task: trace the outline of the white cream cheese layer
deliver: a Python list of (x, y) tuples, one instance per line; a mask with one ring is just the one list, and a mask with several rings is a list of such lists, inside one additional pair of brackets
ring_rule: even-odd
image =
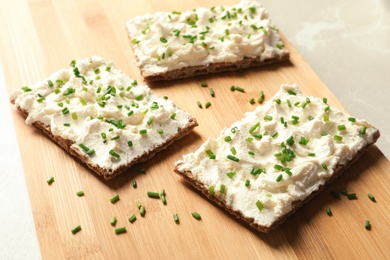
[(128, 21), (127, 30), (132, 41), (134, 53), (137, 58), (136, 64), (144, 70), (150, 73), (161, 73), (190, 66), (224, 62), (233, 63), (241, 60), (245, 57), (254, 58), (258, 57), (262, 60), (278, 57), (287, 52), (284, 48), (276, 28), (272, 27), (272, 23), (268, 18), (268, 12), (258, 1), (250, 0), (244, 0), (234, 6), (221, 6), (210, 8), (200, 8), (183, 12), (159, 12), (136, 17)]
[(122, 165), (126, 165), (137, 157), (161, 144), (188, 124), (190, 115), (175, 107), (174, 103), (166, 98), (160, 98), (150, 92), (149, 86), (143, 85), (138, 85), (136, 81), (114, 67), (112, 63), (107, 61), (100, 57), (95, 56), (91, 58), (71, 62), (71, 68), (58, 71), (46, 79), (35, 84), (30, 87), (24, 87), (11, 93), (11, 100), (15, 101), (15, 105), (28, 112), (26, 123), (30, 124), (39, 121), (50, 127), (53, 134), (75, 142), (72, 147), (90, 155), (90, 159), (104, 169), (113, 170)]
[(195, 152), (184, 156), (183, 160), (176, 162), (179, 172), (191, 171), (194, 178), (205, 185), (211, 193), (223, 200), (235, 210), (243, 213), (246, 217), (253, 218), (257, 224), (269, 227), (276, 220), (291, 210), (293, 201), (303, 200), (322, 185), (334, 172), (336, 165), (344, 165), (360, 150), (369, 143), (373, 143), (373, 133), (378, 131), (364, 120), (359, 120), (351, 117), (336, 108), (329, 106), (324, 99), (303, 96), (296, 85), (282, 85), (280, 91), (270, 100), (263, 105), (257, 107), (255, 111), (246, 113), (245, 117), (222, 131), (219, 137), (209, 139)]

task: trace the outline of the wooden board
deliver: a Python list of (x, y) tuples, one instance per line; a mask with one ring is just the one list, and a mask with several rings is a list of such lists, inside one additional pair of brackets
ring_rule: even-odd
[[(305, 94), (328, 98), (330, 104), (341, 107), (339, 102), (288, 42), (287, 47), (291, 52), (291, 62), (249, 70), (242, 74), (234, 72), (164, 83), (152, 83), (153, 92), (162, 96), (166, 95), (197, 118), (200, 125), (195, 131), (146, 163), (135, 166), (126, 173), (108, 182), (98, 178), (34, 128), (24, 124), (24, 119), (13, 107), (13, 114), (32, 208), (42, 256), (46, 259), (85, 258), (128, 259), (141, 258), (227, 258), (231, 259), (260, 258), (306, 258), (310, 259), (329, 258), (389, 258), (390, 232), (390, 198), (387, 188), (390, 184), (390, 163), (375, 145), (340, 178), (296, 213), (277, 229), (268, 234), (260, 233), (222, 211), (185, 183), (180, 177), (173, 173), (173, 163), (180, 159), (182, 155), (193, 151), (209, 137), (216, 137), (222, 128), (228, 126), (256, 107), (248, 102), (250, 98), (257, 98), (262, 89), (267, 99), (276, 93), (281, 83), (297, 83)], [(175, 1), (147, 0), (141, 1), (116, 1), (74, 0), (60, 1), (38, 0), (3, 1), (0, 11), (0, 23), (2, 27), (0, 38), (0, 50), (8, 91), (37, 82), (57, 70), (68, 66), (71, 60), (97, 55), (114, 60), (116, 66), (141, 82), (142, 78), (138, 70), (132, 62), (133, 57), (125, 29), (125, 23), (129, 18), (149, 12), (193, 9), (205, 5), (202, 0)], [(357, 194), (358, 200), (335, 200), (329, 194), (329, 190), (345, 188)], [(166, 191), (168, 204), (164, 206), (161, 201), (147, 197), (146, 191), (160, 191), (163, 187)], [(115, 235), (109, 219), (115, 215), (118, 220), (117, 226), (126, 226), (127, 234)], [(136, 204), (137, 200), (146, 206), (146, 217), (140, 217)], [(200, 82), (207, 82), (215, 91), (217, 97), (211, 98), (208, 88), (200, 88)], [(233, 4), (237, 1), (210, 0), (205, 4), (209, 7), (222, 3)], [(210, 101), (213, 105), (207, 109), (198, 109), (197, 100), (203, 103)], [(232, 84), (245, 88), (245, 93), (229, 91)], [(203, 220), (197, 221), (191, 216), (192, 211), (200, 212)], [(111, 204), (109, 198), (118, 193), (121, 199), (115, 204)], [(74, 235), (69, 230), (78, 225), (82, 225), (82, 231)], [(378, 198), (375, 204), (366, 197), (370, 191)], [(364, 223), (367, 218), (372, 222), (371, 231), (365, 230)], [(55, 176), (55, 183), (49, 187), (45, 180), (50, 176)], [(331, 207), (334, 216), (329, 217), (325, 212), (326, 207)], [(127, 220), (135, 212), (137, 220), (132, 224)], [(85, 190), (85, 197), (77, 197), (75, 193), (80, 190)], [(177, 213), (181, 224), (174, 223), (172, 216)], [(146, 173), (136, 173), (139, 167), (146, 168)], [(135, 189), (131, 184), (136, 180), (139, 186)]]

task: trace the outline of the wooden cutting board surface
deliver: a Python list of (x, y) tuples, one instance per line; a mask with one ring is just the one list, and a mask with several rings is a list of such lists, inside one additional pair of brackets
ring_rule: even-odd
[[(259, 258), (302, 258), (317, 259), (321, 258), (376, 259), (390, 257), (390, 198), (388, 190), (390, 183), (390, 163), (375, 145), (342, 176), (270, 234), (262, 234), (227, 214), (189, 186), (173, 172), (173, 163), (187, 153), (194, 151), (209, 137), (216, 137), (222, 128), (228, 126), (256, 107), (248, 102), (263, 90), (267, 99), (276, 93), (281, 83), (297, 83), (305, 94), (327, 98), (331, 104), (341, 108), (341, 104), (315, 74), (289, 43), (285, 45), (291, 52), (291, 61), (283, 64), (248, 70), (242, 74), (234, 72), (170, 82), (150, 84), (154, 93), (174, 99), (176, 104), (196, 117), (200, 125), (194, 132), (148, 161), (132, 168), (122, 175), (110, 181), (105, 181), (90, 172), (33, 127), (25, 125), (23, 117), (13, 107), (13, 115), (40, 247), (44, 259), (86, 258), (126, 259), (145, 258), (185, 258), (236, 259)], [(35, 83), (57, 70), (68, 66), (70, 60), (87, 57), (95, 54), (114, 61), (116, 66), (142, 83), (142, 77), (132, 61), (133, 57), (125, 29), (125, 23), (129, 18), (149, 12), (193, 9), (205, 5), (209, 7), (223, 3), (231, 5), (237, 1), (210, 0), (206, 3), (200, 0), (172, 1), (145, 0), (141, 1), (117, 1), (73, 0), (61, 1), (39, 0), (1, 1), (0, 20), (2, 27), (0, 38), (0, 50), (8, 91)], [(350, 201), (345, 198), (337, 200), (330, 196), (329, 191), (345, 189), (357, 193), (358, 199)], [(168, 204), (163, 206), (161, 200), (147, 198), (146, 191), (159, 191), (165, 188)], [(116, 236), (110, 222), (112, 216), (118, 217), (117, 227), (126, 225), (127, 233)], [(207, 82), (216, 92), (215, 99), (210, 96), (209, 89), (200, 87), (200, 82)], [(140, 217), (136, 204), (139, 200), (146, 208), (146, 217)], [(197, 100), (203, 103), (210, 101), (213, 105), (207, 109), (198, 109)], [(245, 93), (229, 91), (232, 84), (245, 88)], [(78, 225), (82, 225), (82, 231), (74, 235), (69, 230)], [(113, 205), (109, 199), (116, 194), (120, 194), (120, 201)], [(203, 220), (197, 221), (190, 214), (195, 211), (201, 214)], [(373, 193), (377, 199), (376, 204), (367, 198), (367, 193)], [(49, 187), (46, 182), (49, 176), (55, 176), (55, 182)], [(372, 229), (367, 231), (364, 225), (366, 219), (371, 221)], [(135, 213), (138, 219), (132, 224), (127, 219)], [(173, 214), (179, 214), (180, 224), (173, 222)], [(330, 218), (325, 212), (327, 206), (334, 212)], [(86, 193), (84, 197), (75, 196), (80, 189)], [(147, 173), (136, 173), (139, 167), (145, 168)], [(132, 181), (137, 181), (138, 188), (133, 188)]]

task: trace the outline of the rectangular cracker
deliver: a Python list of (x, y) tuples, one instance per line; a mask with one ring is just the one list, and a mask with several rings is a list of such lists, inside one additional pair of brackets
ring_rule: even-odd
[(144, 78), (151, 81), (177, 79), (218, 72), (235, 70), (274, 63), (289, 59), (289, 53), (285, 48), (277, 30), (268, 16), (268, 12), (257, 0), (243, 0), (234, 6), (221, 6), (209, 8), (201, 8), (180, 12), (160, 12), (135, 17), (127, 22), (127, 29), (138, 68), (139, 67)]
[(133, 165), (148, 159), (178, 139), (189, 133), (192, 129), (198, 125), (196, 119), (184, 111), (176, 107), (173, 101), (153, 95), (147, 85), (141, 85), (118, 69), (114, 67), (112, 62), (97, 56), (71, 62), (71, 67), (57, 71), (47, 78), (33, 85), (16, 90), (11, 93), (11, 102), (15, 104), (18, 110), (26, 116), (26, 123), (34, 125), (40, 129), (66, 151), (78, 159), (94, 172), (108, 180), (120, 174)]
[(319, 192), (329, 183), (337, 177), (366, 151), (381, 136), (378, 130), (364, 120), (353, 118), (340, 110), (327, 104), (325, 99), (304, 96), (296, 85), (282, 85), (280, 91), (271, 99), (251, 112), (246, 113), (244, 118), (236, 122), (230, 127), (222, 130), (219, 137), (208, 139), (197, 151), (184, 156), (182, 160), (175, 163), (175, 171), (210, 199), (238, 218), (242, 219), (261, 232), (268, 232), (276, 227)]

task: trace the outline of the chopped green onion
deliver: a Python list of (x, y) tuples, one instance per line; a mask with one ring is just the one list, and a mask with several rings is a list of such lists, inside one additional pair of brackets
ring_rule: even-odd
[(207, 87), (209, 85), (207, 83), (203, 82), (202, 81), (200, 85), (202, 86), (200, 87)]
[(356, 120), (355, 118), (351, 117), (350, 118), (349, 116), (348, 121), (353, 122), (357, 121)]
[(139, 173), (145, 173), (146, 171), (146, 169), (144, 168), (138, 168), (137, 171)]
[(356, 193), (349, 193), (346, 195), (349, 200), (357, 199), (357, 197)]
[(32, 90), (32, 89), (26, 86), (21, 88), (23, 89), (22, 90), (25, 92), (31, 92)]
[(206, 109), (210, 107), (211, 106), (211, 102), (206, 102), (205, 107)]
[(76, 234), (77, 232), (81, 231), (81, 226), (79, 225), (77, 226), (71, 230), (72, 234)]
[(275, 164), (274, 166), (274, 170), (275, 169), (279, 171), (283, 170), (283, 166), (278, 164)]
[(143, 94), (140, 94), (138, 95), (134, 98), (138, 101), (139, 101), (143, 100), (144, 96)]
[(128, 141), (127, 143), (129, 147), (132, 147), (133, 145), (132, 141)]
[(230, 142), (232, 140), (230, 136), (226, 136), (225, 138), (224, 136), (224, 141), (226, 142)]
[(68, 127), (70, 126), (70, 123), (64, 123), (63, 126)]
[(250, 186), (250, 180), (247, 179), (245, 182), (245, 186), (247, 187)]
[(143, 135), (146, 134), (147, 134), (147, 130), (145, 129), (141, 129), (140, 131), (139, 129), (139, 134)]
[(338, 141), (342, 141), (343, 139), (343, 137), (338, 135), (335, 135), (334, 138), (334, 140)]
[(260, 125), (260, 122), (258, 122), (252, 126), (249, 130), (249, 133), (253, 133)]
[(275, 101), (279, 106), (281, 104), (281, 100), (280, 99), (276, 99)]
[(133, 214), (133, 215), (128, 218), (130, 219), (128, 219), (130, 223), (134, 223), (136, 220), (137, 219), (135, 214)]
[(296, 95), (297, 93), (292, 90), (288, 90), (287, 92), (291, 95)]
[(110, 156), (111, 154), (112, 156), (117, 158), (118, 160), (120, 157), (120, 155), (113, 150), (111, 149), (109, 152)]
[(346, 189), (342, 189), (340, 192), (344, 195), (347, 196), (348, 195), (348, 191)]
[(145, 215), (145, 208), (142, 204), (139, 210), (140, 212), (140, 214), (143, 218)]
[(179, 220), (178, 214), (175, 214), (174, 213), (173, 218), (176, 224), (179, 224), (180, 221)]
[(314, 118), (313, 116), (308, 116), (308, 120), (310, 121), (315, 119)]
[(79, 197), (81, 197), (85, 195), (84, 191), (81, 190), (81, 191), (76, 192), (76, 195)]
[(239, 158), (236, 157), (232, 155), (227, 155), (227, 158), (233, 161), (238, 162), (239, 162)]
[(283, 176), (281, 173), (276, 179), (276, 182), (280, 182), (282, 180)]
[(174, 113), (169, 117), (173, 120), (175, 120), (176, 116), (176, 113)]
[(209, 194), (211, 195), (214, 195), (215, 194), (215, 190), (214, 186), (210, 186), (208, 192), (209, 190)]
[(248, 151), (248, 154), (252, 156), (254, 156), (256, 154), (252, 151)]
[(295, 137), (291, 136), (286, 140), (286, 143), (290, 145), (290, 146), (294, 145), (295, 141), (294, 142), (294, 138)]
[(328, 216), (332, 216), (332, 212), (329, 206), (328, 208), (327, 206), (326, 211), (326, 212)]
[(315, 153), (308, 153), (308, 156), (313, 157), (317, 156), (316, 155)]
[(302, 136), (299, 142), (299, 144), (304, 145), (306, 145), (309, 141), (309, 139)]
[(194, 218), (198, 220), (201, 220), (201, 218), (200, 214), (196, 212), (193, 212), (191, 213)]
[(154, 192), (148, 191), (147, 193), (148, 197), (153, 198), (160, 198), (160, 194), (158, 192)]
[(254, 98), (251, 98), (249, 101), (249, 103), (253, 105), (254, 103), (255, 105), (255, 101)]
[(220, 191), (218, 191), (222, 194), (226, 194), (226, 186), (223, 184), (221, 184), (220, 187)]
[(197, 104), (199, 108), (202, 108), (202, 105), (200, 101), (197, 101)]
[(362, 126), (362, 127), (359, 132), (359, 133), (363, 135), (366, 134), (366, 126)]
[(365, 222), (365, 226), (366, 230), (370, 230), (371, 228), (371, 224), (369, 220), (366, 220)]
[(164, 37), (160, 37), (160, 41), (163, 43), (167, 43), (168, 42)]
[(373, 194), (369, 193), (368, 192), (368, 197), (371, 201), (376, 202), (376, 200)]
[(325, 164), (321, 164), (322, 168), (326, 171), (328, 170), (327, 166)]
[(262, 204), (260, 200), (257, 200), (256, 205), (260, 212), (261, 211), (264, 209), (264, 205)]
[(77, 113), (76, 112), (72, 112), (71, 115), (71, 116), (73, 120), (77, 120), (78, 118)]
[(215, 93), (213, 89), (214, 88), (210, 88), (210, 95), (213, 97), (215, 97)]
[(238, 86), (236, 86), (235, 89), (236, 90), (243, 93), (245, 92), (244, 88), (242, 88)]
[(216, 155), (210, 150), (206, 150), (206, 152), (208, 155), (210, 159), (216, 159)]
[(258, 103), (261, 104), (264, 100), (264, 93), (262, 90), (260, 93), (260, 97), (258, 99)]
[(338, 199), (340, 199), (340, 195), (337, 191), (333, 190), (331, 192), (330, 190), (330, 194), (335, 198)]
[(50, 80), (47, 81), (49, 87), (53, 87), (54, 85), (52, 81)]
[(160, 129), (157, 131), (160, 135), (164, 133), (163, 129)]
[(115, 230), (115, 234), (117, 234), (117, 235), (122, 233), (126, 233), (126, 227), (124, 226), (122, 227), (116, 228)]
[(133, 188), (137, 188), (137, 182), (134, 180), (132, 183)]
[(249, 137), (244, 140), (247, 142), (252, 142), (254, 139), (251, 137)]
[(338, 125), (337, 128), (340, 132), (341, 131), (346, 130), (346, 126), (344, 125)]
[(119, 196), (117, 193), (116, 195), (111, 198), (110, 197), (110, 202), (114, 204), (115, 203), (120, 200)]
[(231, 147), (230, 150), (234, 156), (236, 153), (236, 149), (233, 147)]
[(147, 125), (151, 125), (153, 123), (153, 119), (152, 118), (148, 119), (147, 124)]
[(136, 202), (138, 209), (140, 209), (142, 205), (141, 202), (138, 201)]
[(161, 199), (164, 205), (166, 205), (167, 204), (166, 197), (165, 195), (161, 195)]
[(54, 181), (54, 177), (52, 175), (47, 181), (47, 182), (50, 186)]
[(266, 115), (264, 118), (265, 121), (272, 121), (273, 117), (269, 115)]
[(111, 226), (115, 226), (117, 222), (117, 218), (114, 216), (113, 216), (110, 221)]
[(65, 115), (69, 113), (69, 109), (66, 107), (62, 109), (63, 116), (64, 115)]
[(278, 132), (274, 132), (271, 136), (272, 138), (276, 138), (278, 136)]
[(234, 171), (230, 172), (228, 172), (227, 175), (229, 178), (233, 178), (236, 174), (236, 172)]

